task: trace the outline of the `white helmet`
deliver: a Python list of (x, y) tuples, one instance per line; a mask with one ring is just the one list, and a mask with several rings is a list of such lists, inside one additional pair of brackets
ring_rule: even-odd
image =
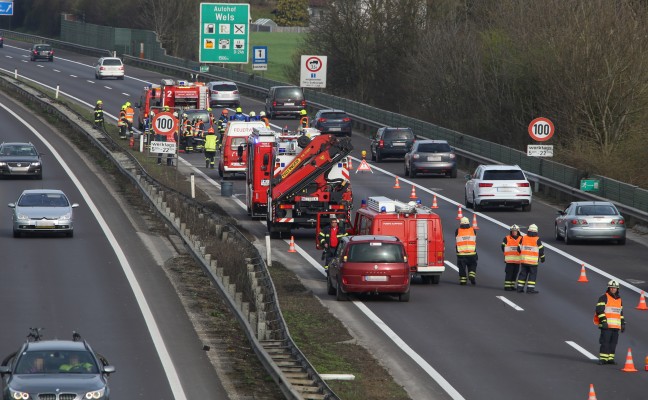
[(257, 114), (253, 111), (250, 111), (249, 116), (251, 117), (255, 117), (256, 115)]
[(510, 230), (511, 231), (518, 231), (519, 233), (519, 229), (520, 230), (518, 225), (515, 224), (511, 225)]
[(262, 117), (265, 117), (266, 115), (265, 111), (262, 111), (258, 114)]
[(466, 217), (462, 217), (460, 221), (460, 225), (464, 225), (468, 224), (469, 226), (470, 222), (469, 219)]
[(533, 232), (537, 233), (538, 232), (538, 228), (537, 225), (533, 224), (532, 224), (528, 227), (527, 231), (529, 232)]
[(615, 280), (610, 280), (608, 283), (608, 288), (617, 288), (617, 290), (620, 286), (619, 283)]

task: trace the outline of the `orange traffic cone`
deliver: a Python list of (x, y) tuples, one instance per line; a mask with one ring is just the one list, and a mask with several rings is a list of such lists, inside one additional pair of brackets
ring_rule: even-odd
[(296, 252), (294, 240), (294, 236), (291, 236), (289, 247), (288, 253), (294, 253)]
[(636, 309), (641, 310), (648, 310), (647, 304), (646, 304), (644, 291), (642, 291), (640, 296), (640, 300)]
[(597, 400), (593, 384), (590, 384), (590, 386), (588, 400)]
[(648, 371), (648, 356), (646, 356), (645, 361), (645, 370)]
[(583, 263), (582, 265), (580, 275), (577, 281), (578, 282), (588, 283), (588, 279), (586, 275), (585, 265)]
[(635, 368), (632, 356), (631, 348), (629, 348), (628, 351), (624, 368), (621, 369), (622, 371), (627, 372), (635, 372), (639, 371)]
[(474, 230), (478, 230), (479, 228), (477, 222), (476, 214), (473, 214), (472, 227)]
[(411, 192), (410, 199), (417, 199), (415, 188), (415, 187), (413, 184), (412, 187)]
[(132, 136), (130, 136), (129, 141), (129, 147), (133, 148), (134, 146), (134, 137)]
[(352, 163), (352, 159), (350, 156), (348, 159), (348, 169), (350, 169), (350, 171), (353, 167)]
[(399, 179), (397, 176), (395, 179), (395, 183), (393, 187), (395, 189), (400, 189), (399, 180)]
[(437, 209), (438, 208), (437, 199), (436, 195), (434, 195), (433, 200), (432, 207), (430, 208), (435, 209)]
[(461, 206), (458, 206), (458, 213), (456, 219), (459, 220), (462, 218), (463, 218), (462, 210)]

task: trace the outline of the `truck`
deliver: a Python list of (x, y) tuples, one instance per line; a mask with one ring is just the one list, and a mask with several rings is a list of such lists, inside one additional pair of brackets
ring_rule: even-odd
[(252, 218), (265, 217), (267, 210), (267, 192), (273, 172), (272, 166), (270, 163), (273, 151), (276, 145), (277, 133), (269, 128), (264, 127), (260, 128), (254, 128), (248, 140), (247, 147), (246, 186), (246, 200), (247, 212)]
[(424, 283), (438, 284), (445, 269), (444, 257), (445, 249), (441, 219), (432, 209), (413, 202), (406, 203), (383, 196), (375, 196), (367, 198), (366, 207), (361, 208), (356, 211), (351, 234), (360, 235), (382, 235), (397, 236), (404, 244), (407, 252), (411, 275), (419, 276)]
[(162, 79), (160, 85), (154, 84), (149, 86), (145, 86), (140, 97), (140, 102), (135, 106), (139, 109), (138, 116), (138, 124), (140, 129), (144, 129), (144, 121), (150, 114), (151, 110), (159, 110), (166, 106), (182, 115), (182, 110), (193, 109), (209, 109), (209, 91), (207, 86), (200, 82), (175, 81), (172, 79)]
[(267, 192), (267, 204), (266, 219), (268, 231), (271, 237), (276, 238), (289, 235), (292, 229), (301, 228), (319, 228), (321, 224), (328, 224), (333, 217), (349, 221), (353, 202), (351, 186), (349, 176), (348, 156), (353, 149), (350, 139), (345, 137), (338, 137), (329, 134), (321, 135), (318, 131), (309, 129), (293, 135), (278, 135), (269, 161), (272, 171)]
[(265, 123), (262, 121), (233, 121), (228, 121), (227, 126), (222, 138), (221, 155), (219, 159), (218, 171), (220, 177), (225, 179), (233, 176), (237, 173), (245, 173), (247, 167), (248, 155), (247, 146), (249, 137), (255, 128), (265, 128)]

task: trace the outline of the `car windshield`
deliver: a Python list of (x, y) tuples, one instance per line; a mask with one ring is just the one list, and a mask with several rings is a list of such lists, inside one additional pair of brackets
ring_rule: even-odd
[(486, 180), (525, 180), (524, 173), (520, 170), (485, 170), (483, 179)]
[(331, 119), (341, 119), (348, 118), (348, 116), (346, 113), (338, 112), (329, 112), (325, 113), (322, 113), (321, 116), (322, 118)]
[(34, 147), (30, 146), (16, 145), (17, 146), (12, 145), (2, 146), (1, 154), (7, 156), (37, 156), (38, 154)]
[(417, 150), (418, 152), (433, 153), (446, 153), (451, 152), (451, 147), (446, 143), (420, 143)]
[(199, 119), (197, 118), (202, 118), (202, 119), (204, 123), (208, 123), (209, 121), (209, 115), (207, 111), (203, 112), (186, 112), (190, 121), (194, 123)]
[(64, 373), (87, 374), (98, 374), (98, 368), (91, 355), (88, 351), (60, 350), (50, 351), (26, 351), (18, 358), (15, 370), (15, 374), (53, 374)]
[(244, 137), (233, 137), (231, 141), (231, 150), (237, 151), (238, 150), (238, 146), (241, 145), (246, 146), (246, 138)]
[(66, 207), (70, 205), (66, 197), (61, 194), (55, 193), (31, 193), (22, 195), (20, 198), (17, 206), (26, 207)]
[(277, 98), (286, 99), (301, 100), (303, 97), (301, 90), (298, 88), (278, 88), (275, 93), (275, 97)]
[(396, 139), (399, 140), (407, 140), (415, 138), (412, 132), (408, 130), (387, 130), (384, 134), (384, 139), (387, 140), (387, 139), (392, 140)]
[(613, 206), (609, 205), (585, 205), (581, 206), (577, 206), (575, 210), (575, 215), (618, 215), (617, 211)]
[(121, 60), (112, 58), (113, 59), (104, 59), (103, 64), (105, 66), (121, 66), (122, 64)]
[(230, 84), (216, 84), (215, 86), (214, 84), (211, 90), (214, 91), (227, 91), (229, 92), (238, 90), (236, 85)]
[(49, 51), (51, 50), (51, 46), (47, 45), (37, 45), (39, 46), (35, 46), (35, 50), (40, 51)]
[(386, 263), (403, 262), (402, 246), (394, 243), (370, 242), (368, 243), (362, 243), (352, 244), (349, 249), (347, 261), (352, 262)]

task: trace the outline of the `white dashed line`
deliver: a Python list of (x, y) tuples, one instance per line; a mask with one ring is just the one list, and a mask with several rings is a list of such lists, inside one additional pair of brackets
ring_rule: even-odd
[(77, 78), (77, 76), (75, 75), (69, 75), (70, 77)]
[(14, 58), (11, 56), (7, 55), (4, 57), (9, 58)]
[(112, 90), (112, 87), (106, 86), (103, 87), (107, 89), (109, 90)]
[(37, 65), (37, 67), (41, 68), (45, 68), (44, 67), (43, 65)]
[(61, 71), (54, 69), (52, 70), (55, 72), (61, 72)]
[(524, 309), (518, 306), (514, 303), (505, 297), (503, 296), (495, 296), (499, 299), (510, 306), (517, 311), (524, 311)]
[(591, 360), (597, 360), (598, 358), (591, 353), (589, 352), (579, 345), (572, 341), (566, 341), (567, 344), (575, 349), (579, 352), (584, 355)]
[(127, 96), (125, 97), (129, 97), (131, 96), (127, 93), (122, 92), (121, 94)]
[(94, 84), (95, 82), (91, 80), (85, 80), (89, 83), (90, 83)]

